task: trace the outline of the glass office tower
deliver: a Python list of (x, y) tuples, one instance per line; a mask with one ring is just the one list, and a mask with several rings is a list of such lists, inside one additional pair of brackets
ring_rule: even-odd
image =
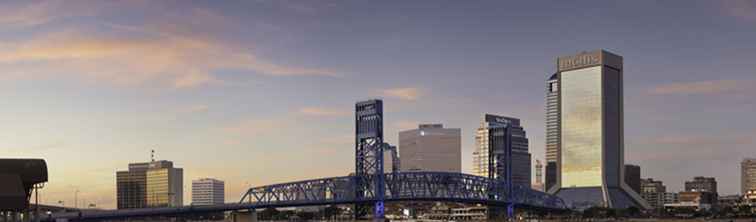
[(559, 85), (559, 105), (560, 137), (557, 166), (557, 189), (551, 189), (552, 192), (564, 199), (567, 204), (574, 208), (580, 209), (596, 206), (616, 208), (639, 207), (648, 209), (648, 204), (624, 182), (623, 102), (622, 74), (622, 57), (602, 50), (557, 58)]
[(520, 124), (520, 120), (516, 118), (485, 114), (480, 127), (477, 131), (476, 138), (476, 149), (473, 155), (473, 170), (475, 175), (497, 179), (502, 179), (511, 178), (512, 184), (518, 186), (531, 187), (531, 154), (529, 153), (528, 140), (526, 136), (526, 132)]

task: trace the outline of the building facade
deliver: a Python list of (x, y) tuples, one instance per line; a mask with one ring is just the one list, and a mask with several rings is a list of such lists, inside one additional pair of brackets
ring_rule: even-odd
[(551, 76), (547, 81), (546, 106), (546, 161), (545, 184), (545, 190), (558, 189), (558, 187), (555, 187), (559, 171), (558, 169), (558, 165), (560, 158), (560, 146), (561, 140), (560, 138), (561, 132), (560, 128), (561, 124), (560, 120), (559, 83), (558, 73)]
[(391, 145), (388, 143), (384, 143), (384, 151), (383, 155), (384, 165), (384, 172), (388, 173), (391, 172), (399, 172), (400, 170), (401, 163), (398, 155), (397, 148), (396, 146)]
[(664, 186), (662, 181), (657, 181), (651, 178), (641, 179), (641, 196), (651, 207), (655, 209), (664, 207), (666, 195), (666, 187)]
[(678, 202), (674, 203), (665, 204), (665, 208), (671, 209), (676, 208), (684, 208), (696, 210), (708, 210), (715, 206), (718, 201), (717, 197), (718, 196), (711, 192), (701, 192), (685, 191), (679, 193), (678, 198)]
[(641, 193), (641, 169), (639, 165), (626, 164), (625, 167), (625, 175), (624, 179), (627, 185), (634, 191), (639, 194)]
[(531, 187), (531, 154), (529, 153), (528, 142), (524, 128), (520, 124), (520, 120), (515, 118), (485, 114), (481, 125), (476, 134), (476, 148), (473, 154), (473, 170), (475, 175), (487, 177), (494, 179), (502, 179), (511, 178), (512, 184), (527, 187)]
[(535, 171), (535, 183), (534, 183), (532, 188), (535, 190), (541, 191), (543, 192), (544, 191), (543, 174), (543, 167), (544, 167), (540, 160), (536, 160)]
[(224, 181), (219, 180), (211, 178), (201, 178), (203, 179), (192, 180), (192, 205), (217, 205), (225, 203), (225, 186)]
[(560, 141), (558, 152), (556, 189), (549, 190), (563, 199), (569, 207), (581, 209), (597, 206), (613, 208), (625, 208), (633, 206), (644, 208), (651, 207), (624, 182), (624, 131), (623, 98), (623, 64), (622, 57), (603, 50), (597, 50), (558, 58), (557, 65), (559, 116)]
[(135, 163), (129, 164), (129, 171), (120, 171), (116, 173), (117, 195), (117, 205), (118, 209), (148, 208), (153, 207), (177, 207), (183, 205), (183, 169), (173, 167), (173, 162), (163, 160), (144, 163)]
[(133, 163), (128, 165), (128, 171), (120, 171), (116, 172), (117, 208), (120, 209), (128, 209), (143, 208), (147, 207), (146, 198), (146, 173), (149, 168), (149, 163)]
[(741, 193), (744, 194), (751, 190), (756, 190), (756, 159), (752, 158), (746, 158), (741, 163)]
[(431, 171), (454, 172), (461, 172), (461, 129), (457, 128), (444, 128), (442, 124), (422, 124), (416, 129), (401, 131), (399, 134), (399, 155), (401, 162), (401, 171)]
[(717, 188), (717, 183), (715, 178), (711, 177), (707, 177), (697, 176), (699, 177), (694, 177), (692, 181), (685, 181), (684, 187), (686, 192), (708, 192), (716, 194), (718, 193)]

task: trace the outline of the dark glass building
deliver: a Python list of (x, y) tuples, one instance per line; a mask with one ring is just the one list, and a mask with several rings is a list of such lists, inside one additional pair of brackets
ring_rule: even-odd
[(626, 164), (625, 167), (625, 175), (624, 179), (626, 184), (634, 191), (639, 194), (641, 194), (641, 169), (639, 165)]
[(557, 85), (559, 122), (559, 139), (556, 165), (557, 171), (556, 187), (549, 190), (563, 199), (568, 206), (577, 209), (583, 209), (595, 206), (614, 208), (638, 207), (648, 209), (648, 204), (625, 183), (623, 108), (623, 64), (622, 57), (603, 50), (598, 50), (557, 58)]
[(520, 120), (515, 118), (486, 114), (482, 123), (476, 134), (476, 150), (473, 155), (474, 163), (474, 170), (476, 175), (483, 176), (495, 179), (502, 179), (511, 178), (512, 184), (528, 187), (531, 187), (531, 154), (529, 153), (528, 142), (524, 128), (520, 124)]

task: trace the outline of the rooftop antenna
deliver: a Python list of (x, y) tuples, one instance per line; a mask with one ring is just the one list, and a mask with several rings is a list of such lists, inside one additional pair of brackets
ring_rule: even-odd
[(153, 150), (155, 149), (151, 150), (151, 162), (155, 162), (155, 150)]

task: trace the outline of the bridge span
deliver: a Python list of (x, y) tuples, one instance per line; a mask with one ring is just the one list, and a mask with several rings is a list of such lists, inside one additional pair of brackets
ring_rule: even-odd
[[(256, 187), (248, 190), (238, 203), (209, 206), (190, 206), (170, 208), (154, 208), (121, 210), (73, 212), (54, 214), (42, 219), (46, 221), (54, 221), (58, 219), (65, 219), (71, 221), (104, 220), (137, 217), (166, 216), (173, 216), (219, 212), (285, 207), (329, 205), (364, 204), (374, 203), (378, 198), (359, 198), (358, 191), (356, 184), (360, 178), (356, 176), (344, 176), (309, 180)], [(469, 203), (477, 203), (493, 206), (554, 210), (566, 210), (564, 203), (557, 197), (525, 187), (514, 186), (509, 190), (505, 181), (459, 173), (439, 172), (398, 172), (385, 174), (385, 202), (418, 201)]]

